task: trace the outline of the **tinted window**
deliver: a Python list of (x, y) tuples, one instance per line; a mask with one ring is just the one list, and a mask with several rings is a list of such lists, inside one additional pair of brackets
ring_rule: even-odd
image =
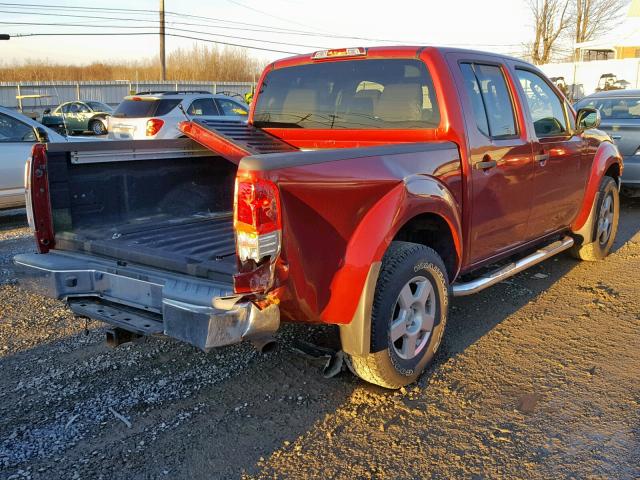
[(203, 98), (194, 100), (188, 110), (188, 114), (192, 116), (215, 116), (219, 115), (218, 110), (212, 98)]
[(129, 118), (142, 118), (165, 115), (175, 108), (180, 103), (181, 99), (161, 99), (137, 100), (125, 99), (117, 108), (113, 115), (114, 117)]
[(467, 63), (460, 65), (461, 68), (467, 93), (472, 104), (473, 112), (478, 130), (487, 136), (489, 136), (489, 130), (487, 118), (483, 100), (478, 81), (471, 65)]
[(247, 107), (245, 107), (236, 102), (230, 100), (217, 98), (216, 101), (223, 115), (234, 115), (236, 116), (241, 115), (245, 116), (248, 114)]
[(486, 110), (489, 127), (490, 135), (495, 138), (512, 136), (516, 134), (516, 129), (513, 108), (509, 91), (504, 76), (500, 67), (487, 65), (474, 64), (473, 67), (480, 89)]
[(36, 139), (34, 129), (28, 125), (21, 122), (7, 115), (0, 113), (0, 142), (34, 142)]
[(410, 59), (360, 59), (318, 63), (276, 69), (269, 72), (258, 96), (254, 116), (254, 123), (258, 126), (275, 126), (295, 128), (341, 129), (412, 129), (437, 127), (440, 121), (440, 115), (430, 75), (422, 62)]
[(86, 105), (82, 103), (79, 103), (75, 105), (77, 105), (78, 111), (80, 113), (86, 113), (90, 112), (90, 110), (87, 105)]
[(581, 101), (576, 104), (576, 109), (591, 107), (600, 110), (602, 119), (640, 119), (640, 98), (636, 97), (629, 97), (613, 98), (600, 98), (586, 99)]
[(547, 83), (538, 74), (523, 70), (517, 70), (517, 74), (528, 104), (537, 137), (541, 137), (559, 135), (567, 132), (566, 120), (562, 103)]

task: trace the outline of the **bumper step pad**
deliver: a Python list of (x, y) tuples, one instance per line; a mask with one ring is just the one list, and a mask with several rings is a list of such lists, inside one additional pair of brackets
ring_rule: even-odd
[(69, 301), (69, 305), (72, 311), (78, 316), (96, 319), (125, 330), (143, 335), (150, 335), (164, 332), (164, 325), (160, 315), (142, 312), (136, 309), (130, 309), (121, 305), (114, 305), (86, 298), (81, 298)]

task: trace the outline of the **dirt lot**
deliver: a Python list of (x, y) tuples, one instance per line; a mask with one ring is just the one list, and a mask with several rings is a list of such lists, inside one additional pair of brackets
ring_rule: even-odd
[(566, 256), (560, 256), (474, 297), (455, 301), (442, 352), (433, 366), (416, 385), (395, 393), (361, 383), (347, 372), (329, 380), (321, 377), (319, 365), (292, 350), (295, 338), (328, 344), (336, 340), (334, 329), (288, 326), (281, 331), (279, 350), (263, 357), (246, 344), (205, 353), (162, 337), (109, 349), (104, 343), (104, 326), (76, 321), (61, 303), (26, 293), (14, 285), (11, 255), (33, 249), (22, 211), (1, 214), (0, 218), (0, 478), (78, 479), (225, 478), (640, 478), (640, 202), (625, 201), (615, 253), (604, 263), (579, 263)]

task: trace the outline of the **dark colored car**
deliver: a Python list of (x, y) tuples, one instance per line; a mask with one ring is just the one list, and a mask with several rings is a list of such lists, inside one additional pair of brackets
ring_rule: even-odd
[(622, 185), (627, 194), (640, 197), (640, 90), (609, 90), (595, 93), (576, 103), (575, 109), (589, 107), (598, 109), (602, 118), (600, 129), (606, 131), (616, 144), (624, 158), (625, 170)]
[(42, 120), (42, 124), (58, 129), (61, 121), (63, 121), (65, 130), (70, 134), (77, 133), (83, 133), (89, 131), (97, 135), (103, 135), (107, 133), (107, 118), (113, 113), (113, 109), (109, 106), (101, 102), (95, 101), (74, 101), (61, 104), (52, 111), (45, 110)]

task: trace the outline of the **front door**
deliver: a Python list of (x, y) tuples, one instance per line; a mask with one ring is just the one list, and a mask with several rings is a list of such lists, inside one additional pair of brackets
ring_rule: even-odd
[(531, 206), (531, 186), (533, 175), (533, 167), (530, 143), (524, 130), (518, 124), (513, 103), (513, 85), (508, 82), (504, 65), (462, 60), (455, 67), (459, 91), (465, 92), (461, 97), (467, 125), (471, 170), (471, 227), (466, 264), (471, 267), (478, 263), (511, 249), (524, 241), (526, 234)]
[(589, 160), (584, 153), (584, 140), (576, 131), (572, 112), (566, 108), (565, 101), (559, 97), (543, 77), (535, 71), (516, 67), (516, 73), (525, 102), (528, 107), (529, 117), (535, 136), (533, 144), (535, 178), (534, 176), (533, 203), (527, 236), (531, 238), (537, 238), (566, 227), (572, 223), (580, 208), (589, 171)]

